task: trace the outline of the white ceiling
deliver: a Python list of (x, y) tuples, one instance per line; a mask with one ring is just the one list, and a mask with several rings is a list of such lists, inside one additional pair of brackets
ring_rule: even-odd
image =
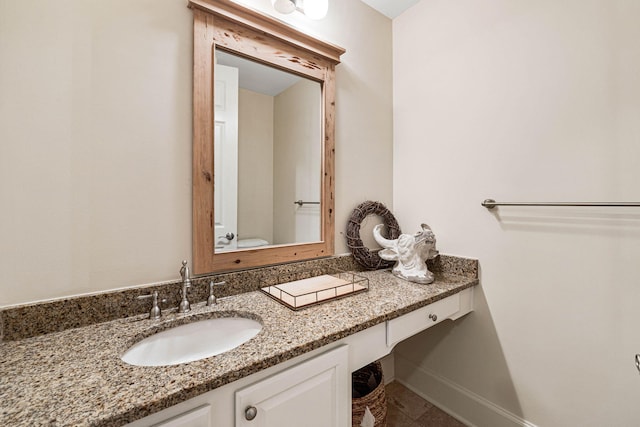
[(391, 19), (393, 19), (403, 13), (405, 10), (419, 2), (421, 0), (360, 0), (368, 5), (377, 10)]
[(295, 75), (231, 54), (218, 50), (216, 52), (216, 61), (220, 64), (234, 67), (239, 69), (239, 87), (255, 92), (273, 96), (277, 95), (300, 80), (301, 78)]

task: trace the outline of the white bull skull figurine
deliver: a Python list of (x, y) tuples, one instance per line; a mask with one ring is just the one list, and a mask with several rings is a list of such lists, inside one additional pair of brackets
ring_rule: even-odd
[(422, 230), (413, 235), (405, 234), (401, 234), (399, 238), (395, 240), (389, 240), (382, 237), (381, 232), (383, 224), (377, 224), (373, 230), (373, 235), (377, 243), (381, 245), (384, 249), (379, 252), (379, 256), (383, 259), (391, 261), (397, 261), (393, 268), (392, 273), (397, 276), (412, 282), (423, 284), (428, 284), (434, 282), (434, 274), (427, 270), (426, 260), (435, 258), (439, 252), (435, 249), (436, 239), (434, 234), (428, 225), (422, 224)]

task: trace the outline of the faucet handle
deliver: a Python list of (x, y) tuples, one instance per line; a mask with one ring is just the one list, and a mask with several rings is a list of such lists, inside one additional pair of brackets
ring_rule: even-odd
[(211, 306), (217, 304), (217, 299), (215, 295), (214, 294), (214, 287), (217, 286), (222, 286), (226, 284), (225, 280), (220, 282), (214, 282), (212, 279), (209, 283), (209, 294), (206, 305)]
[[(160, 318), (162, 314), (159, 304), (159, 291), (155, 290), (150, 294), (137, 296), (138, 301), (139, 300), (152, 298), (152, 307), (149, 313), (150, 319), (156, 320)], [(166, 299), (162, 299), (160, 302), (165, 303), (168, 301)]]

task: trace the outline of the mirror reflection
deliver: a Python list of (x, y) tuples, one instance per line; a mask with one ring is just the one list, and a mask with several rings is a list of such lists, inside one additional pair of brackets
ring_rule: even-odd
[(316, 242), (320, 240), (321, 220), (322, 104), (320, 83), (222, 51), (217, 49), (214, 76), (215, 127), (214, 140), (214, 177), (215, 253), (285, 244)]

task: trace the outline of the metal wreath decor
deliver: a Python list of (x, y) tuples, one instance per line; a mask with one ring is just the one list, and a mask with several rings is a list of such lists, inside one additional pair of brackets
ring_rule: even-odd
[(390, 267), (395, 263), (392, 261), (387, 261), (380, 258), (377, 251), (373, 252), (365, 247), (360, 236), (360, 227), (363, 220), (369, 215), (377, 215), (382, 218), (389, 234), (388, 238), (392, 240), (397, 239), (401, 234), (400, 228), (393, 214), (387, 209), (385, 205), (379, 202), (370, 201), (366, 201), (357, 206), (353, 211), (347, 225), (347, 244), (355, 260), (362, 266), (370, 270)]

